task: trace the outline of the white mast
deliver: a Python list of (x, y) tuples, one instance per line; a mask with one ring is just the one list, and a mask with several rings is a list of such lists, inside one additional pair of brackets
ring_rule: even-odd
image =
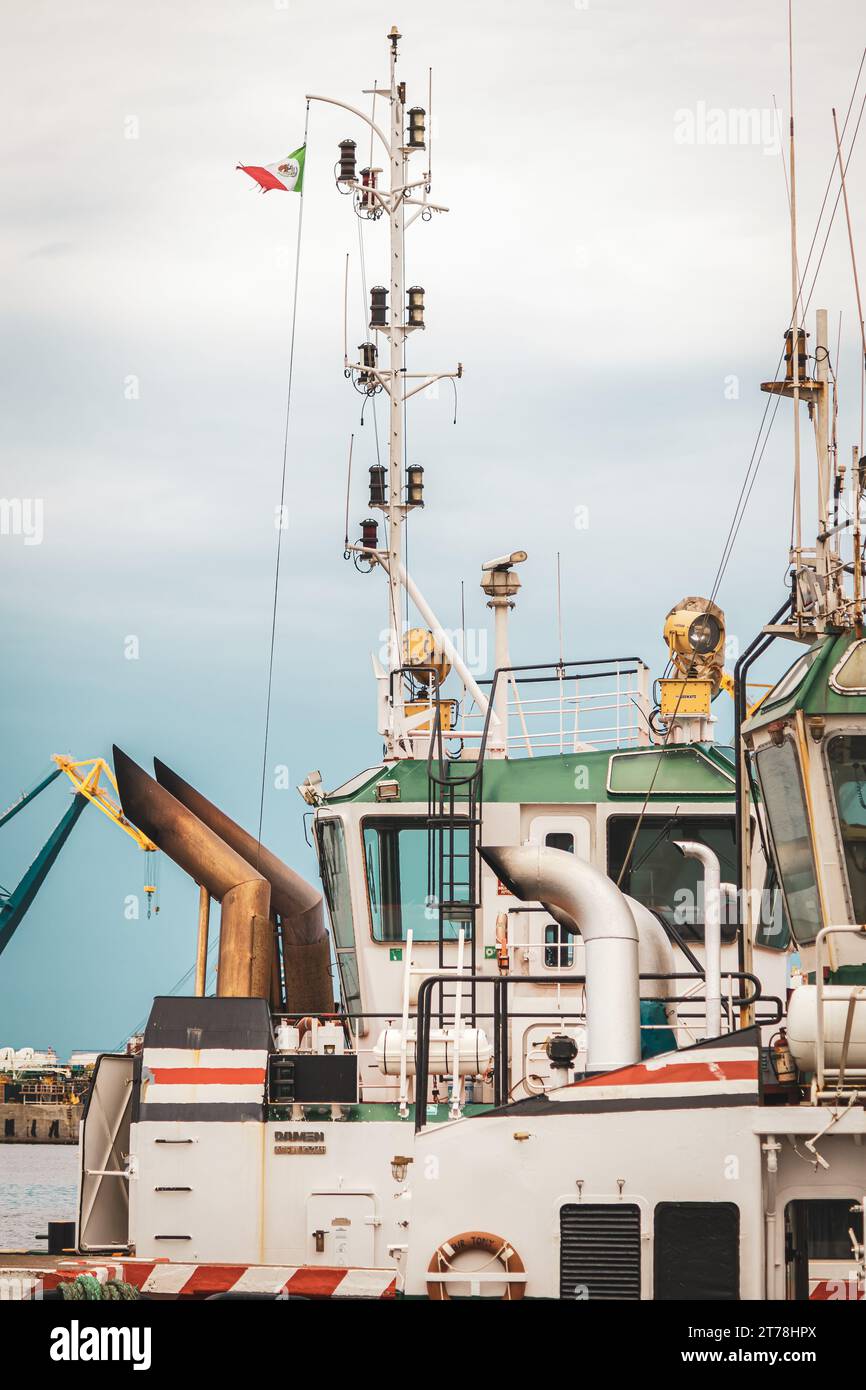
[(800, 429), (800, 347), (799, 278), (797, 248), (796, 187), (793, 63), (792, 0), (788, 2), (789, 83), (790, 116), (789, 121), (790, 207), (790, 237), (792, 310), (791, 323), (792, 337), (791, 341), (794, 414), (794, 478), (793, 529), (791, 559), (799, 578), (802, 550)]
[[(405, 346), (408, 333), (424, 326), (424, 291), (415, 286), (405, 288), (405, 231), (419, 216), (428, 221), (433, 212), (445, 212), (449, 209), (430, 201), (430, 164), (418, 180), (408, 181), (408, 159), (411, 154), (428, 149), (423, 108), (409, 110), (409, 129), (406, 133), (406, 84), (397, 81), (396, 70), (400, 33), (395, 25), (388, 34), (390, 65), (389, 86), (373, 88), (374, 118), (370, 118), (357, 108), (329, 97), (308, 95), (307, 101), (322, 101), (349, 111), (366, 124), (388, 154), (389, 188), (378, 188), (376, 169), (362, 170), (360, 181), (355, 172), (354, 141), (341, 142), (341, 163), (338, 185), (354, 194), (358, 214), (375, 218), (385, 213), (389, 221), (389, 270), (387, 286), (372, 290), (369, 328), (389, 339), (388, 367), (378, 365), (378, 353), (368, 343), (363, 362), (350, 360), (346, 345), (344, 359), (345, 374), (370, 395), (384, 389), (389, 398), (387, 495), (374, 500), (371, 487), (370, 506), (382, 509), (388, 531), (384, 546), (375, 547), (365, 540), (349, 549), (380, 565), (387, 580), (388, 689), (380, 703), (380, 732), (386, 740), (386, 757), (413, 756), (406, 720), (403, 684), (398, 674), (403, 664), (401, 611), (404, 591), (420, 607), (405, 566), (404, 528), (408, 512), (421, 503), (420, 468), (413, 486), (411, 473), (404, 488), (405, 440), (405, 401), (438, 380), (462, 376), (462, 363), (452, 372), (406, 372)], [(389, 100), (390, 126), (387, 135), (375, 120), (375, 99)], [(414, 209), (407, 220), (406, 207)], [(441, 631), (438, 621), (430, 626)]]
[(403, 376), (405, 364), (404, 251), (404, 198), (406, 157), (403, 133), (403, 91), (398, 87), (396, 77), (397, 47), (401, 36), (394, 25), (390, 32), (390, 98), (391, 116), (390, 139), (390, 298), (389, 321), (390, 350), (389, 417), (389, 481), (387, 515), (388, 582), (388, 662), (393, 728), (398, 731), (402, 727), (404, 710), (402, 681), (393, 677), (402, 664), (402, 598), (400, 576), (403, 552), (403, 532), (407, 511), (402, 501), (404, 446), (404, 398)]

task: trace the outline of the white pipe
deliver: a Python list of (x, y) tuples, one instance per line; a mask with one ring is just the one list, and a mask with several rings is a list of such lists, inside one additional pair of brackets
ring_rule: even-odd
[(711, 1039), (721, 1035), (721, 883), (719, 858), (707, 845), (695, 841), (673, 841), (684, 857), (696, 859), (703, 868), (704, 902), (705, 990), (706, 1004), (706, 1036)]
[[(482, 712), (486, 715), (489, 703), (472, 676), (447, 633), (441, 626), (437, 617), (407, 572), (404, 566), (401, 562), (398, 566), (398, 576), (410, 599), (432, 631), (436, 642), (447, 657), (452, 667), (472, 695)], [(499, 723), (495, 711), (492, 714), (492, 722)], [(387, 569), (387, 564), (380, 556), (380, 561)]]
[(478, 852), (511, 892), (524, 902), (543, 902), (561, 909), (578, 924), (585, 946), (587, 1041), (587, 1072), (605, 1072), (640, 1061), (639, 939), (636, 923), (625, 896), (603, 872), (568, 852), (534, 845), (507, 847), (482, 847)]
[(452, 1095), (449, 1113), (449, 1119), (460, 1119), (460, 1098), (461, 1090), (460, 1067), (460, 1053), (462, 1014), (462, 987), (464, 963), (465, 930), (461, 928), (459, 934), (457, 958), (457, 979), (455, 993), (454, 1020), (454, 1063), (452, 1081)]
[(406, 962), (404, 970), (401, 1037), (400, 1042), (400, 1070), (399, 1115), (404, 1118), (408, 1115), (408, 1081), (407, 1056), (412, 966), (413, 930), (408, 928), (406, 938)]

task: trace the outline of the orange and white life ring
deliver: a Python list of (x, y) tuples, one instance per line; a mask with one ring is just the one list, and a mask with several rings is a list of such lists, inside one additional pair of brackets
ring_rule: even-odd
[[(478, 1250), (491, 1254), (491, 1263), (496, 1260), (502, 1265), (506, 1285), (505, 1300), (515, 1301), (523, 1298), (525, 1293), (525, 1280), (513, 1277), (525, 1275), (525, 1267), (523, 1261), (508, 1241), (499, 1235), (483, 1231), (467, 1231), (445, 1241), (435, 1251), (428, 1266), (428, 1274), (441, 1274), (452, 1271), (453, 1258), (466, 1251)], [(428, 1297), (434, 1301), (450, 1300), (447, 1282), (438, 1280), (430, 1280), (427, 1284)], [(466, 1270), (465, 1281), (471, 1281), (473, 1271)], [(453, 1271), (455, 1276), (463, 1272)]]

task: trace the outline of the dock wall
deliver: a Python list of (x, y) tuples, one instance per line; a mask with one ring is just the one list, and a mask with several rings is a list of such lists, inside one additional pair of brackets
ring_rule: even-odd
[(37, 1104), (23, 1104), (19, 1102), (0, 1102), (0, 1143), (59, 1143), (74, 1144), (78, 1142), (78, 1131), (84, 1108), (81, 1104), (53, 1103)]

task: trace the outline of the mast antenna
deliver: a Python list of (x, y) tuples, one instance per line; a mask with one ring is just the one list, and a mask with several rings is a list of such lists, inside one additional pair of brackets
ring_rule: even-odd
[(791, 319), (794, 421), (794, 485), (792, 559), (798, 572), (801, 566), (802, 537), (800, 436), (800, 327), (797, 252), (796, 185), (793, 55), (793, 0), (788, 0), (789, 113), (790, 211), (792, 309)]

